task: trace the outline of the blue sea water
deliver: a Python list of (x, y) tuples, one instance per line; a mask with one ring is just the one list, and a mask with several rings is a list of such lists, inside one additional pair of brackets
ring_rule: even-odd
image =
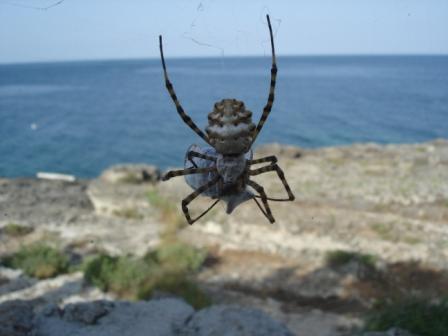
[[(115, 163), (136, 162), (153, 163), (163, 168), (182, 165), (185, 151), (193, 143), (202, 144), (202, 140), (181, 121), (165, 89), (159, 60), (134, 60), (130, 61), (106, 61), (0, 65), (0, 177), (34, 176), (37, 171), (61, 172), (84, 177), (95, 177), (103, 169)], [(307, 147), (315, 147), (367, 142), (392, 143), (409, 143), (425, 141), (440, 137), (448, 138), (448, 56), (409, 56), (341, 57), (278, 57), (279, 70), (274, 108), (256, 144), (276, 142)], [(169, 73), (182, 105), (200, 127), (205, 127), (214, 102), (224, 98), (236, 98), (244, 101), (257, 122), (267, 98), (270, 72), (270, 58), (167, 59)]]

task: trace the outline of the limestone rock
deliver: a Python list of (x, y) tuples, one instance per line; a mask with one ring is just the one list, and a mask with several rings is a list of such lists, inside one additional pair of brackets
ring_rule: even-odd
[(172, 336), (174, 331), (180, 328), (186, 319), (195, 311), (183, 301), (176, 299), (159, 300), (132, 302), (109, 302), (103, 301), (88, 303), (80, 303), (69, 305), (63, 309), (40, 314), (36, 319), (34, 332), (36, 336), (58, 336), (62, 335), (71, 336), (77, 335), (92, 336)]
[(305, 150), (296, 146), (287, 145), (283, 145), (276, 143), (271, 144), (266, 144), (261, 146), (256, 149), (255, 154), (256, 155), (255, 159), (260, 157), (274, 155), (285, 158), (296, 159), (302, 156), (305, 152)]
[(246, 335), (269, 336), (275, 335), (278, 336), (290, 336), (294, 335), (288, 329), (278, 322), (276, 322), (260, 311), (233, 306), (219, 305), (202, 310), (195, 314), (188, 322), (183, 330), (181, 330), (180, 335), (185, 336), (211, 336), (215, 335), (228, 336), (241, 336)]
[[(260, 311), (251, 309), (246, 309), (236, 306), (214, 306), (195, 313), (193, 308), (181, 300), (173, 298), (157, 299), (135, 302), (115, 301), (99, 301), (69, 304), (62, 308), (50, 305), (37, 314), (34, 320), (33, 336), (57, 336), (62, 335), (73, 336), (77, 335), (90, 336), (186, 336), (192, 335), (199, 336), (213, 335), (232, 336), (255, 335), (261, 336), (265, 335), (288, 336), (293, 335), (281, 323), (276, 322)], [(27, 321), (31, 320), (27, 314)]]
[(160, 170), (156, 166), (143, 164), (129, 164), (127, 165), (116, 165), (111, 167), (106, 170), (101, 174), (100, 179), (106, 182), (113, 183), (126, 183), (137, 184), (151, 182), (149, 183), (154, 183), (160, 180)]
[(97, 301), (91, 303), (87, 302), (77, 303), (67, 305), (64, 310), (64, 319), (68, 321), (79, 322), (88, 325), (95, 324), (98, 319), (108, 314), (113, 307), (113, 303), (106, 301)]
[(0, 336), (26, 336), (33, 326), (32, 322), (33, 316), (32, 306), (25, 301), (19, 300), (15, 300), (6, 302), (0, 305)]
[(18, 223), (33, 226), (41, 226), (55, 224), (61, 225), (69, 223), (83, 214), (88, 213), (93, 209), (92, 205), (85, 191), (87, 186), (86, 181), (69, 182), (32, 179), (0, 179), (0, 222), (11, 223)]
[(401, 329), (397, 328), (393, 328), (383, 332), (367, 332), (362, 334), (362, 336), (417, 336), (417, 335), (409, 333), (408, 331)]

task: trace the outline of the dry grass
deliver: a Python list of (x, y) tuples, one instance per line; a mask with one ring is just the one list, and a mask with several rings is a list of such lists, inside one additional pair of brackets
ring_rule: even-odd
[(134, 208), (125, 208), (121, 209), (118, 209), (113, 211), (113, 214), (118, 217), (134, 220), (140, 220), (144, 218), (144, 216), (138, 212), (138, 210)]
[(165, 225), (164, 229), (161, 235), (162, 236), (162, 240), (166, 239), (170, 239), (175, 236), (177, 232), (181, 229), (186, 226), (186, 222), (184, 218), (180, 212), (175, 205), (170, 201), (161, 195), (159, 193), (156, 189), (151, 189), (147, 194), (147, 198), (151, 205), (158, 209), (160, 212), (160, 218), (161, 222)]

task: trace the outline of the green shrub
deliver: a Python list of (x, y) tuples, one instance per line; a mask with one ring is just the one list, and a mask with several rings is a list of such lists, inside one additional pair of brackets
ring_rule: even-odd
[(327, 252), (326, 257), (326, 262), (328, 266), (335, 267), (339, 267), (349, 263), (355, 261), (368, 267), (373, 268), (375, 267), (375, 256), (368, 254), (364, 254), (351, 251), (339, 250), (336, 250)]
[(65, 255), (56, 249), (42, 244), (36, 244), (27, 247), (23, 247), (16, 253), (4, 259), (3, 264), (8, 267), (22, 269), (27, 275), (41, 279), (54, 277), (60, 274), (68, 272), (69, 268), (69, 260)]
[(180, 242), (163, 243), (155, 250), (149, 253), (144, 258), (148, 260), (153, 260), (162, 265), (166, 269), (183, 272), (190, 272), (198, 270), (205, 260), (207, 255), (205, 251), (201, 250)]
[(122, 298), (134, 300), (148, 299), (157, 290), (173, 294), (182, 297), (195, 308), (201, 308), (209, 304), (208, 298), (196, 285), (189, 280), (190, 275), (201, 266), (206, 256), (204, 252), (181, 243), (176, 243), (172, 245), (165, 244), (141, 258), (129, 256), (115, 257), (102, 254), (86, 262), (84, 269), (84, 276), (87, 281), (105, 291), (110, 291)]
[(412, 333), (422, 336), (435, 336), (448, 335), (448, 300), (446, 299), (436, 304), (432, 304), (427, 300), (423, 299), (411, 298), (403, 301), (379, 305), (374, 312), (367, 316), (365, 327), (367, 331), (384, 331), (390, 328), (395, 327), (401, 328), (407, 330)]
[(7, 235), (14, 237), (18, 237), (26, 235), (32, 232), (33, 228), (29, 226), (25, 226), (14, 223), (9, 223), (3, 228), (3, 232)]
[(90, 283), (98, 287), (104, 291), (111, 291), (123, 298), (134, 300), (143, 299), (147, 298), (145, 294), (148, 291), (147, 286), (151, 287), (160, 272), (158, 265), (152, 262), (148, 262), (140, 258), (135, 258), (127, 256), (119, 257), (113, 257), (105, 255), (99, 255), (86, 263), (84, 270), (85, 279)]

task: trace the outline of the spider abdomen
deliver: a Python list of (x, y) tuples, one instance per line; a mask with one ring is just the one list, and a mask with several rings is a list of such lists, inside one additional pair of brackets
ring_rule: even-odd
[(217, 152), (225, 155), (246, 153), (250, 148), (253, 137), (253, 133), (256, 127), (252, 120), (252, 112), (245, 109), (244, 103), (235, 99), (224, 99), (219, 102), (215, 103), (214, 110), (208, 116), (209, 125), (205, 128), (211, 145), (215, 147)]

